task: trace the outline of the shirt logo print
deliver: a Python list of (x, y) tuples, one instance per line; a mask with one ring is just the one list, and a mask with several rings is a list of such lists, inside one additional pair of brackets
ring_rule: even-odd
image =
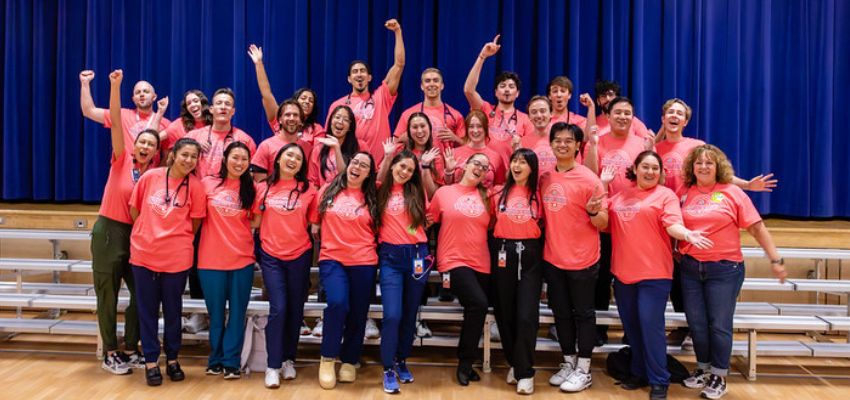
[(622, 222), (628, 222), (634, 219), (636, 215), (640, 212), (641, 206), (640, 200), (636, 199), (627, 199), (620, 204), (614, 207), (614, 211), (615, 211)]
[(225, 189), (214, 195), (210, 200), (210, 204), (218, 213), (220, 215), (224, 217), (232, 217), (242, 213), (241, 202), (238, 193), (229, 189)]
[(453, 208), (465, 216), (473, 218), (481, 216), (485, 212), (485, 208), (478, 193), (471, 193), (460, 197), (455, 202)]
[(560, 184), (555, 183), (550, 185), (544, 189), (543, 196), (543, 201), (549, 211), (557, 212), (562, 209), (567, 203), (566, 192), (563, 186)]

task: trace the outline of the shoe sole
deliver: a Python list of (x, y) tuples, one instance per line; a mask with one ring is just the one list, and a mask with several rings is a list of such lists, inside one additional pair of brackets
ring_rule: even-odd
[(115, 375), (128, 375), (133, 373), (132, 369), (128, 369), (124, 372), (118, 371), (103, 365), (101, 365), (102, 369), (107, 371)]
[(705, 388), (705, 384), (700, 385), (696, 385), (692, 386), (687, 384), (683, 382), (682, 385), (685, 387), (692, 389), (701, 389)]
[(702, 398), (714, 400), (720, 399), (722, 397), (727, 393), (725, 392), (718, 396), (709, 396), (704, 393), (701, 393), (700, 396)]
[(585, 385), (581, 388), (577, 390), (567, 390), (560, 388), (561, 391), (567, 393), (575, 393), (583, 391), (591, 387), (592, 386), (592, 382)]
[(221, 373), (223, 372), (218, 372), (207, 370), (206, 372), (205, 370), (205, 375), (211, 376), (215, 376), (223, 374)]
[(274, 385), (263, 384), (268, 389), (278, 389), (280, 386), (279, 382), (278, 384)]
[(226, 380), (232, 380), (241, 379), (241, 375), (225, 375), (224, 378)]

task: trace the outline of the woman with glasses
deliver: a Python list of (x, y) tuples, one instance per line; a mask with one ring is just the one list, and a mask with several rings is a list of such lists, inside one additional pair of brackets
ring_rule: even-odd
[(483, 154), (488, 162), (484, 171), (484, 179), (481, 183), (487, 188), (504, 184), (506, 177), (506, 167), (507, 163), (501, 152), (489, 147), (488, 120), (485, 114), (479, 110), (472, 110), (465, 119), (466, 135), (466, 143), (454, 149), (447, 148), (444, 154), (446, 169), (444, 175), (445, 183), (448, 184), (460, 182), (464, 174), (464, 169), (458, 167), (466, 164), (473, 154)]

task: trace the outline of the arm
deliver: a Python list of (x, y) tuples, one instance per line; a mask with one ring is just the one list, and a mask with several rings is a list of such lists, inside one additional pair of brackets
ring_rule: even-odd
[(580, 94), (580, 103), (587, 108), (586, 124), (584, 131), (586, 138), (586, 142), (583, 154), (584, 159), (583, 164), (592, 171), (598, 175), (599, 174), (598, 145), (598, 127), (596, 121), (596, 116), (595, 103), (587, 93)]
[(608, 210), (603, 208), (603, 203), (607, 195), (605, 191), (597, 188), (593, 196), (587, 201), (585, 209), (591, 222), (597, 229), (602, 230), (606, 229), (608, 225)]
[(434, 179), (435, 160), (439, 155), (439, 149), (435, 147), (423, 154), (421, 158), (421, 164), (431, 166), (427, 169), (422, 169), (422, 179), (424, 188), (429, 198), (432, 198), (437, 189), (437, 185)]
[(105, 109), (97, 108), (95, 105), (91, 94), (90, 83), (94, 76), (94, 72), (90, 70), (86, 70), (81, 72), (79, 76), (81, 84), (80, 104), (83, 116), (87, 118), (102, 124), (104, 123), (104, 117)]
[(703, 236), (702, 237), (702, 232), (689, 230), (683, 225), (679, 223), (676, 223), (666, 228), (667, 233), (672, 237), (679, 240), (686, 241), (691, 244), (700, 249), (707, 249), (713, 247), (713, 242), (709, 239)]
[(766, 175), (759, 175), (753, 178), (748, 181), (736, 176), (732, 178), (732, 183), (744, 190), (756, 192), (772, 192), (772, 189), (777, 187), (778, 181), (777, 179), (770, 179), (774, 176), (773, 172)]
[(252, 44), (248, 48), (248, 54), (252, 61), (254, 62), (257, 82), (262, 98), (262, 102), (266, 115), (267, 120), (270, 121), (276, 119), (278, 104), (272, 92), (268, 77), (266, 73), (262, 59), (263, 57), (262, 48)]
[(192, 218), (192, 229), (193, 233), (197, 233), (203, 219), (201, 218)]
[(457, 166), (456, 160), (453, 155), (453, 150), (450, 148), (446, 148), (444, 152), (445, 167), (444, 176), (444, 180), (446, 185), (454, 183), (454, 172)]
[(379, 166), (377, 174), (377, 180), (380, 182), (385, 182), (387, 174), (389, 171), (390, 164), (394, 154), (397, 146), (392, 137), (385, 139), (383, 144), (384, 156)]
[(784, 282), (787, 276), (787, 272), (784, 267), (782, 257), (778, 252), (772, 239), (772, 237), (762, 221), (760, 221), (747, 228), (747, 230), (757, 241), (764, 250), (771, 262), (772, 271), (775, 277)]
[[(120, 97), (120, 88), (123, 77), (123, 71), (119, 69), (114, 71), (109, 75), (110, 83), (110, 89), (109, 110), (111, 121), (120, 121), (121, 110)], [(122, 124), (120, 123), (113, 123), (110, 130), (112, 147), (114, 157), (117, 158), (124, 152), (124, 137)]]
[(130, 206), (129, 212), (134, 223), (136, 221), (139, 216), (140, 212), (138, 209), (133, 206)]
[(251, 222), (251, 228), (255, 229), (260, 227), (262, 220), (262, 214), (254, 214), (254, 216)]
[[(148, 127), (154, 129), (158, 130), (165, 112), (167, 109), (169, 102), (168, 97), (166, 96), (161, 99), (157, 101), (157, 110), (148, 123)], [(159, 132), (160, 140), (162, 141), (164, 135), (167, 139), (167, 132), (164, 130)], [(111, 118), (113, 117), (111, 114)]]
[(586, 120), (586, 124), (583, 128), (586, 137), (589, 139), (591, 131), (595, 135), (596, 131), (598, 130), (596, 120), (596, 116), (595, 103), (587, 92), (580, 95), (579, 102), (587, 108)]
[(496, 35), (492, 41), (485, 44), (469, 72), (464, 85), (464, 93), (470, 105), (470, 109), (474, 110), (482, 108), (483, 100), (476, 88), (479, 81), (481, 70), (487, 57), (489, 57), (497, 53), (501, 46), (497, 43), (500, 35)]
[(396, 95), (397, 93), (405, 63), (405, 51), (402, 33), (400, 25), (396, 19), (390, 19), (385, 24), (386, 28), (394, 32), (395, 37), (394, 56), (394, 63), (389, 70), (384, 80), (391, 95)]

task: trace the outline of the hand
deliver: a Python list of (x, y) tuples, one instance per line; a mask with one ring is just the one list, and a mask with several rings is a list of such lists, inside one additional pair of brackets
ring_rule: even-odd
[(263, 55), (262, 48), (257, 46), (253, 44), (252, 43), (249, 47), (248, 52), (249, 57), (250, 57), (254, 64), (262, 63)]
[(425, 216), (426, 222), (425, 227), (426, 229), (430, 227), (434, 223), (434, 219), (431, 213), (426, 213)]
[(600, 178), (603, 184), (608, 185), (612, 181), (613, 181), (616, 175), (617, 171), (617, 166), (610, 165), (603, 168), (601, 175), (600, 173)]
[(589, 136), (587, 143), (593, 147), (597, 146), (599, 141), (598, 129), (599, 131), (598, 125), (594, 125), (589, 128), (590, 133)]
[(457, 166), (457, 164), (453, 154), (453, 150), (450, 148), (446, 148), (444, 151), (444, 158), (446, 171), (454, 171), (454, 170)]
[(310, 233), (315, 242), (320, 240), (320, 228), (318, 224), (311, 224), (311, 228)]
[(780, 283), (784, 283), (787, 277), (787, 272), (784, 266), (785, 265), (777, 264), (771, 264), (773, 273), (776, 278), (779, 279)]
[(157, 101), (157, 113), (164, 114), (169, 104), (169, 100), (167, 95), (161, 99)]
[(778, 186), (778, 179), (770, 179), (775, 175), (772, 173), (765, 175), (759, 175), (755, 177), (748, 181), (747, 186), (747, 191), (760, 192), (772, 192), (772, 189)]
[(391, 19), (387, 21), (386, 21), (384, 25), (387, 29), (391, 31), (396, 32), (400, 31), (401, 29), (399, 22), (395, 19)]
[(650, 130), (648, 130), (648, 132), (651, 137), (645, 137), (643, 140), (644, 150), (649, 151), (653, 150), (655, 142), (654, 139), (654, 133)]
[(324, 145), (332, 148), (336, 150), (338, 150), (340, 145), (339, 141), (336, 137), (332, 136), (324, 136), (326, 137), (319, 138), (315, 138), (314, 140)]
[(685, 235), (685, 240), (699, 249), (708, 249), (713, 246), (713, 242), (706, 237), (702, 235), (702, 231), (688, 231)]
[(79, 78), (82, 84), (87, 84), (92, 81), (95, 75), (94, 71), (90, 70), (85, 70), (81, 72), (80, 71)]
[(519, 135), (513, 135), (513, 136), (511, 140), (511, 146), (513, 151), (515, 151), (520, 146), (521, 138)]
[(436, 129), (435, 135), (438, 140), (445, 141), (449, 141), (457, 143), (460, 143), (460, 139), (449, 129), (445, 127), (441, 127)]
[(429, 150), (423, 153), (420, 159), (421, 163), (427, 165), (433, 165), (433, 163), (436, 158), (439, 154), (440, 152), (438, 148), (434, 147)]
[(383, 149), (385, 157), (390, 157), (394, 155), (396, 151), (400, 146), (392, 137), (386, 139), (383, 143)]
[(606, 192), (602, 191), (597, 188), (595, 191), (594, 195), (590, 198), (586, 204), (586, 212), (589, 214), (597, 214), (602, 208), (602, 202), (605, 198), (607, 194)]
[(201, 140), (197, 142), (201, 145), (201, 152), (204, 154), (208, 154), (211, 149), (212, 145), (211, 143), (206, 141)]
[[(109, 74), (109, 79), (112, 84), (119, 84), (119, 86), (123, 79), (123, 72), (121, 69), (117, 69), (115, 70)], [(93, 76), (93, 71), (92, 73), (92, 78)], [(81, 80), (82, 78), (82, 73), (81, 75)]]
[(579, 98), (579, 102), (584, 106), (589, 109), (595, 109), (595, 104), (593, 100), (588, 93), (582, 93)]
[(500, 36), (501, 35), (497, 34), (492, 41), (485, 44), (480, 53), (479, 57), (486, 58), (495, 55), (499, 50), (501, 46), (497, 43)]

